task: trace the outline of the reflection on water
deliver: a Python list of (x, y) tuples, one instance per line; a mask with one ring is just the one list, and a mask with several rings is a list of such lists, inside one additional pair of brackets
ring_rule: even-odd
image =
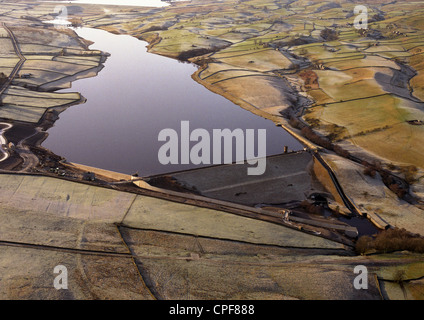
[(348, 224), (351, 226), (356, 227), (358, 230), (359, 236), (367, 235), (371, 236), (377, 234), (380, 230), (376, 227), (375, 227), (371, 221), (364, 217), (346, 217), (340, 216), (339, 220)]
[(193, 165), (161, 165), (158, 159), (158, 151), (164, 143), (157, 140), (161, 129), (170, 128), (180, 132), (181, 121), (186, 120), (190, 121), (190, 129), (203, 128), (211, 133), (213, 129), (267, 129), (267, 155), (281, 153), (286, 145), (293, 150), (298, 150), (303, 147), (290, 135), (270, 121), (257, 116), (243, 109), (224, 98), (211, 92), (193, 80), (190, 76), (198, 69), (193, 65), (179, 62), (175, 60), (145, 52), (147, 43), (125, 35), (116, 35), (100, 30), (84, 28), (76, 30), (80, 36), (95, 42), (91, 48), (111, 53), (102, 70), (97, 77), (79, 80), (73, 83), (73, 88), (61, 91), (80, 92), (87, 99), (87, 103), (70, 108), (61, 114), (54, 127), (49, 130), (49, 137), (42, 145), (65, 157), (69, 161), (129, 174), (139, 171), (142, 176), (193, 168)]

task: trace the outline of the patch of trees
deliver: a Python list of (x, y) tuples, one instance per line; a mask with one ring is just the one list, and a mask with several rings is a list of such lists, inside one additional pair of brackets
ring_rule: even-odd
[[(412, 200), (412, 199), (409, 193), (409, 185), (416, 182), (415, 175), (419, 170), (414, 166), (409, 166), (400, 169), (405, 179), (401, 178), (384, 169), (380, 162), (370, 163), (364, 160), (361, 163), (364, 167), (363, 173), (368, 176), (375, 177), (377, 172), (379, 173), (384, 184), (401, 199), (408, 201)], [(354, 161), (358, 161), (358, 159), (351, 156), (349, 152), (338, 145), (331, 142), (331, 140), (314, 132), (312, 128), (303, 123), (296, 118), (292, 116), (289, 121), (289, 123), (292, 127), (300, 130), (302, 135), (311, 142), (328, 150), (330, 150), (343, 157)]]
[(324, 212), (324, 208), (321, 206), (311, 203), (307, 200), (303, 200), (300, 204), (300, 207), (304, 210), (309, 213), (316, 214), (323, 214)]
[(0, 74), (0, 86), (3, 86), (7, 81), (8, 77), (2, 72)]
[(374, 15), (373, 15), (370, 20), (369, 22), (374, 22), (381, 21), (385, 20), (384, 14), (378, 13)]
[[(400, 169), (405, 179), (401, 178), (384, 169), (380, 162), (370, 163), (364, 160), (361, 163), (364, 167), (363, 173), (368, 176), (375, 177), (377, 172), (379, 173), (384, 184), (401, 199), (407, 201), (411, 201), (412, 199), (409, 193), (409, 185), (416, 181), (415, 175), (419, 170), (414, 166), (409, 166)], [(320, 135), (313, 131), (313, 129), (292, 116), (289, 121), (289, 123), (292, 127), (300, 130), (302, 135), (311, 142), (328, 150), (330, 150), (343, 157), (354, 161), (358, 161), (358, 159), (351, 156), (349, 152), (338, 145), (333, 143), (326, 137)]]
[(400, 198), (404, 200), (405, 196), (409, 193), (409, 186), (407, 183), (406, 185), (399, 180), (399, 178), (395, 178), (393, 175), (389, 175), (386, 171), (383, 171), (382, 174), (383, 181), (388, 188)]
[(168, 28), (164, 26), (152, 26), (143, 31), (144, 32), (162, 31), (164, 31), (168, 30)]
[(331, 41), (338, 40), (339, 36), (339, 32), (338, 31), (333, 29), (325, 28), (320, 32), (320, 36), (326, 41)]
[(69, 19), (69, 21), (74, 28), (81, 27), (83, 26), (83, 20), (80, 18), (73, 18)]
[(261, 39), (257, 40), (259, 39), (254, 39), (254, 44), (255, 48), (258, 46), (265, 48), (269, 47), (269, 42), (265, 42)]
[(371, 129), (367, 130), (363, 130), (359, 132), (356, 134), (354, 135), (357, 136), (361, 136), (366, 135), (368, 134), (377, 132), (389, 129), (390, 127), (389, 125), (385, 125), (385, 126), (378, 128)]
[(327, 136), (327, 138), (331, 141), (336, 141), (342, 139), (343, 139), (347, 132), (345, 127), (337, 125), (338, 124), (331, 124), (325, 127), (330, 132)]
[(183, 61), (187, 61), (191, 58), (204, 55), (210, 53), (215, 52), (219, 49), (217, 47), (214, 47), (210, 48), (198, 48), (185, 51), (181, 52), (177, 57), (178, 60)]
[(416, 166), (412, 165), (408, 166), (401, 169), (403, 174), (405, 178), (405, 181), (409, 184), (415, 183), (417, 180), (415, 176), (418, 172), (418, 168)]
[(329, 2), (331, 3), (327, 3), (319, 7), (315, 12), (316, 13), (320, 13), (327, 10), (337, 8), (341, 8), (341, 5), (339, 3), (333, 2)]
[(317, 89), (319, 88), (318, 77), (316, 73), (314, 71), (310, 70), (301, 70), (303, 71), (299, 72), (299, 76), (301, 77), (304, 82), (304, 85), (306, 89)]
[(359, 29), (356, 31), (361, 37), (365, 37), (370, 38), (376, 40), (380, 40), (385, 39), (385, 37), (380, 30), (372, 29)]
[(292, 127), (297, 129), (301, 129), (302, 125), (302, 123), (296, 118), (292, 116), (289, 119), (289, 123)]
[(363, 236), (359, 238), (355, 245), (355, 249), (358, 254), (364, 254), (371, 251), (384, 252), (390, 252), (403, 250), (407, 250), (411, 252), (424, 253), (424, 237), (420, 236), (421, 235), (411, 233), (404, 229), (393, 228), (380, 232), (375, 238), (368, 236)]
[(301, 130), (301, 134), (306, 138), (312, 142), (318, 145), (328, 149), (332, 149), (332, 147), (331, 142), (327, 139), (317, 134), (309, 127), (304, 124), (296, 118), (295, 117), (291, 117), (289, 121), (289, 124), (293, 127)]
[[(401, 171), (404, 176), (404, 179), (396, 176), (383, 168), (380, 162), (370, 163), (366, 161), (362, 161), (362, 165), (365, 167), (363, 171), (364, 174), (371, 177), (375, 177), (377, 171), (380, 175), (384, 184), (394, 193), (400, 198), (406, 200), (409, 194), (409, 185), (415, 182), (415, 173), (419, 170), (413, 165), (402, 168)], [(393, 165), (390, 170), (394, 169)]]
[(205, 67), (207, 64), (212, 63), (216, 63), (217, 61), (217, 60), (211, 57), (204, 56), (195, 60), (194, 63), (201, 67)]
[(22, 16), (19, 18), (23, 19), (36, 22), (40, 22), (41, 21), (37, 18), (29, 16)]
[(373, 178), (376, 176), (377, 171), (371, 167), (367, 166), (366, 166), (363, 171), (364, 174)]
[(307, 139), (313, 143), (322, 147), (329, 150), (333, 151), (337, 154), (343, 157), (348, 158), (350, 157), (350, 153), (338, 145), (334, 144), (326, 137), (320, 135), (315, 132), (308, 126), (304, 124), (300, 121), (294, 117), (290, 117), (289, 124), (293, 127), (301, 130), (301, 134)]
[(333, 146), (331, 142), (326, 138), (315, 133), (310, 127), (306, 126), (301, 129), (301, 134), (310, 141), (327, 149), (332, 150)]
[(307, 39), (294, 37), (291, 37), (286, 43), (286, 45), (291, 46), (297, 46), (306, 44), (310, 43)]

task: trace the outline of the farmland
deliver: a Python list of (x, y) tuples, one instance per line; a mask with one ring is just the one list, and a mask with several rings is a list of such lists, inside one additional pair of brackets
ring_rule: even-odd
[[(97, 74), (103, 57), (101, 52), (87, 52), (87, 45), (83, 42), (70, 35), (68, 31), (60, 32), (56, 29), (32, 28), (25, 26), (12, 26), (9, 30), (19, 44), (16, 53), (13, 44), (12, 39), (3, 27), (1, 40), (4, 44), (0, 59), (1, 69), (4, 75), (12, 78), (12, 70), (15, 70), (20, 60), (24, 63), (19, 68), (18, 73), (14, 74), (10, 86), (2, 91), (0, 117), (6, 119), (38, 124), (48, 109), (70, 106), (82, 102), (83, 98), (77, 93), (59, 93), (51, 92), (58, 89), (70, 87), (70, 82), (77, 79)], [(66, 48), (62, 47), (67, 44)]]
[[(408, 241), (422, 241), (424, 226), (424, 54), (424, 3), (408, 1), (367, 1), (369, 24), (363, 29), (354, 27), (354, 3), (349, 1), (203, 0), (180, 2), (161, 8), (65, 4), (69, 20), (76, 24), (132, 36), (148, 42), (148, 52), (199, 66), (192, 79), (254, 114), (271, 120), (298, 139), (307, 150), (279, 157), (266, 179), (246, 182), (246, 189), (231, 166), (177, 174), (166, 177), (192, 184), (190, 191), (178, 184), (178, 192), (148, 184), (150, 177), (135, 183), (134, 177), (69, 163), (40, 146), (48, 130), (66, 109), (85, 100), (79, 92), (58, 92), (80, 79), (97, 76), (107, 58), (108, 53), (89, 49), (90, 41), (80, 38), (70, 29), (57, 27), (43, 22), (57, 17), (56, 3), (21, 0), (4, 0), (0, 7), (0, 66), (2, 85), (0, 113), (2, 138), (15, 143), (11, 147), (1, 146), (10, 157), (1, 164), (0, 222), (0, 266), (7, 274), (0, 277), (1, 298), (64, 298), (58, 291), (49, 290), (46, 267), (64, 260), (74, 272), (71, 278), (72, 289), (66, 298), (87, 299), (135, 298), (139, 299), (224, 298), (311, 299), (423, 299), (422, 247), (401, 247)], [(330, 229), (311, 229), (311, 225), (286, 223), (281, 217), (281, 209), (292, 202), (308, 201), (308, 192), (318, 190), (326, 195), (331, 213), (361, 219), (377, 228), (384, 238), (384, 228), (410, 233), (400, 247), (393, 241), (355, 251), (355, 240)], [(369, 291), (361, 292), (352, 287), (352, 267), (364, 263), (372, 272)], [(334, 222), (331, 217), (301, 213), (327, 223)], [(35, 262), (23, 272), (12, 266), (25, 263), (31, 259)], [(88, 171), (97, 173), (94, 182), (83, 177)], [(264, 199), (265, 209), (256, 208), (256, 199)], [(205, 171), (212, 178), (204, 180)]]

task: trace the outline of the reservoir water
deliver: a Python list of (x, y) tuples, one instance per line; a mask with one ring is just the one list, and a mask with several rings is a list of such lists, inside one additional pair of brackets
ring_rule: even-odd
[(195, 165), (162, 165), (158, 159), (158, 151), (165, 142), (158, 141), (159, 131), (169, 128), (180, 133), (181, 121), (189, 121), (191, 130), (202, 128), (211, 133), (213, 129), (267, 129), (267, 155), (282, 153), (285, 145), (291, 150), (300, 150), (303, 146), (283, 129), (275, 126), (273, 122), (252, 114), (219, 95), (213, 93), (194, 81), (190, 76), (197, 70), (196, 66), (146, 52), (147, 43), (130, 36), (112, 34), (102, 30), (86, 28), (80, 28), (76, 30), (79, 36), (94, 42), (90, 48), (110, 53), (103, 69), (96, 77), (75, 81), (70, 89), (61, 90), (61, 92), (79, 92), (87, 99), (87, 103), (67, 108), (49, 131), (49, 135), (43, 146), (64, 157), (69, 161), (123, 173), (131, 174), (138, 171), (140, 175), (144, 176), (200, 167)]

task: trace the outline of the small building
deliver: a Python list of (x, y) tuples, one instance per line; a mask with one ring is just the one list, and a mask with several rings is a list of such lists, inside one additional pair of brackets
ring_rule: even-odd
[(91, 172), (85, 172), (83, 175), (83, 180), (88, 181), (95, 181), (95, 173)]
[(283, 220), (286, 221), (290, 221), (290, 217), (291, 211), (287, 209), (284, 209), (278, 212), (281, 214)]
[(424, 125), (424, 121), (420, 120), (411, 120), (407, 121), (410, 125)]
[(314, 200), (314, 205), (323, 206), (328, 206), (328, 202), (327, 199), (328, 195), (327, 194), (315, 192), (315, 193), (310, 194), (309, 197), (313, 202)]

